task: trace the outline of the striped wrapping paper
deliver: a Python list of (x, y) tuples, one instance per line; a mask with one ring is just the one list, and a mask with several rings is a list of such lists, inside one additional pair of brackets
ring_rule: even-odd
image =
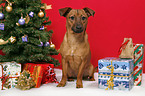
[(134, 85), (136, 86), (140, 86), (141, 85), (142, 77), (143, 63), (143, 59), (144, 49), (144, 45), (142, 44), (135, 44), (134, 49)]

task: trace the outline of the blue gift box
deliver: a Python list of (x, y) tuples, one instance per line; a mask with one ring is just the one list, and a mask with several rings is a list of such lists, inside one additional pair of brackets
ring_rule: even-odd
[(0, 30), (4, 30), (4, 23), (0, 23)]
[(22, 42), (28, 42), (28, 36), (24, 35), (26, 36), (22, 36)]
[(133, 73), (134, 67), (133, 60), (131, 59), (122, 59), (111, 57), (113, 58), (109, 57), (106, 57), (108, 58), (100, 59), (98, 62), (98, 87), (104, 89), (109, 90), (107, 89), (122, 90), (127, 90), (127, 91), (131, 90), (134, 85), (134, 80)]
[(34, 12), (31, 11), (29, 14), (30, 17), (33, 17), (34, 16)]
[(40, 30), (44, 30), (45, 29), (44, 26), (42, 26), (38, 29)]

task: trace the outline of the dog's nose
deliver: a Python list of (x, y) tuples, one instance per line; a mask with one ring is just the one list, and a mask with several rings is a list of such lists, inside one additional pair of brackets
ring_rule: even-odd
[(77, 24), (76, 29), (82, 29), (82, 25), (78, 25)]

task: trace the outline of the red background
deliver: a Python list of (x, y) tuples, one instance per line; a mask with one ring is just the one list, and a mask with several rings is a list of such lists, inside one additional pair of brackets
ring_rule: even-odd
[[(96, 67), (97, 65), (98, 59), (106, 57), (118, 56), (118, 51), (120, 46), (123, 41), (124, 37), (130, 37), (132, 38), (134, 43), (140, 43), (145, 44), (145, 0), (42, 0), (43, 3), (52, 4), (53, 9), (49, 10), (46, 11), (47, 15), (48, 16), (49, 16), (52, 23), (48, 28), (48, 29), (52, 29), (54, 32), (52, 39), (53, 43), (56, 45), (56, 49), (59, 49), (61, 43), (63, 39), (64, 35), (66, 31), (65, 24), (66, 20), (64, 17), (60, 17), (58, 10), (58, 9), (66, 7), (71, 7), (76, 9), (80, 9), (86, 7), (88, 7), (92, 9), (96, 12), (94, 17), (90, 17), (89, 20), (87, 28), (87, 32), (89, 37), (89, 41), (91, 49), (92, 57), (91, 61), (94, 66)], [(58, 58), (61, 63), (61, 56), (59, 55), (54, 58)], [(145, 73), (145, 69), (144, 67), (144, 71)], [(61, 68), (61, 67), (62, 66), (58, 67)], [(145, 55), (144, 58), (145, 60)]]
[[(92, 9), (96, 12), (94, 17), (90, 17), (88, 22), (87, 31), (90, 45), (91, 49), (92, 57), (91, 61), (94, 66), (96, 67), (97, 65), (98, 59), (106, 57), (118, 56), (118, 52), (119, 48), (123, 41), (124, 37), (130, 37), (132, 38), (134, 43), (140, 43), (145, 44), (145, 0), (42, 0), (43, 3), (52, 4), (52, 10), (47, 10), (47, 16), (49, 16), (52, 22), (51, 26), (48, 26), (48, 29), (52, 29), (54, 32), (52, 39), (53, 43), (56, 45), (56, 49), (59, 49), (61, 43), (65, 34), (66, 30), (65, 26), (66, 20), (65, 18), (60, 16), (58, 10), (61, 8), (67, 7), (71, 7), (76, 9), (80, 9), (86, 7), (88, 7)], [(59, 59), (60, 63), (61, 61), (60, 55), (55, 57)], [(145, 73), (145, 69), (144, 67), (144, 71)]]

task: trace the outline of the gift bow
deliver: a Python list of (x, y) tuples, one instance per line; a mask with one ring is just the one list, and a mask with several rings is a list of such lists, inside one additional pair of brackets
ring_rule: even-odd
[(56, 74), (54, 72), (53, 67), (52, 69), (50, 65), (49, 67), (48, 65), (47, 70), (44, 74), (46, 77), (44, 81), (45, 85), (46, 84), (50, 82), (53, 82), (58, 83), (57, 79), (56, 78)]

